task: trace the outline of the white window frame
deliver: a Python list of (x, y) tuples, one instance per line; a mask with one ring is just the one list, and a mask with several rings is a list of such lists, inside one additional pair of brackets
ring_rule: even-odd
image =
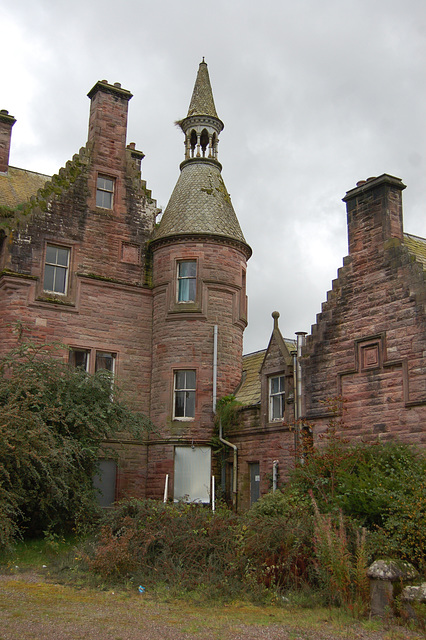
[[(269, 415), (269, 422), (281, 421), (283, 419), (285, 407), (285, 376), (282, 374), (278, 374), (280, 375), (270, 376), (268, 380), (268, 393)], [(281, 415), (277, 416), (275, 409), (277, 398), (279, 401), (279, 406)], [(278, 390), (273, 392), (273, 381), (275, 381), (278, 380)]]
[[(97, 178), (96, 193), (96, 207), (111, 210), (113, 207), (114, 201), (115, 183), (115, 179), (111, 177), (102, 174), (98, 174)], [(102, 204), (98, 204), (98, 193), (100, 197)], [(108, 194), (108, 203), (105, 203), (104, 200), (107, 196), (105, 195)]]
[(75, 359), (73, 363), (73, 359), (72, 354), (75, 353), (84, 353), (86, 356), (86, 360), (85, 364), (82, 368), (87, 372), (90, 370), (91, 350), (89, 349), (80, 348), (76, 347), (71, 347), (69, 351), (69, 357), (68, 361), (70, 366), (77, 368), (82, 365), (80, 365), (76, 364)]
[[(196, 392), (196, 371), (193, 369), (179, 369), (174, 371), (173, 404), (173, 420), (189, 421), (194, 420), (195, 416)], [(187, 376), (185, 374), (185, 379), (184, 386), (178, 387), (178, 376), (183, 373), (189, 373), (194, 374), (194, 386), (188, 386)], [(184, 403), (184, 407), (183, 411), (184, 415), (180, 416), (176, 415), (176, 410), (178, 395), (183, 397)], [(190, 414), (190, 406), (188, 409), (188, 399), (191, 398), (191, 404), (193, 407), (193, 414)]]
[[(95, 372), (102, 370), (108, 371), (112, 377), (114, 377), (116, 366), (116, 362), (117, 354), (114, 352), (109, 352), (102, 350), (96, 350), (95, 355), (95, 359), (94, 368)], [(111, 369), (104, 368), (98, 366), (98, 356), (100, 357), (104, 356), (111, 357), (112, 365)]]
[[(187, 260), (179, 260), (177, 263), (177, 276), (176, 297), (177, 303), (191, 303), (196, 301), (197, 275), (197, 261), (194, 259), (189, 259)], [(193, 264), (195, 267), (195, 275), (181, 275), (181, 267), (185, 264)], [(188, 288), (188, 291), (185, 295), (184, 286)], [(191, 285), (193, 282), (193, 296), (191, 290)]]
[[(67, 295), (68, 289), (71, 248), (52, 243), (47, 243), (46, 246), (43, 279), (43, 291), (57, 295)], [(50, 249), (58, 250), (66, 252), (67, 259), (66, 264), (61, 264), (58, 260), (58, 253), (56, 253), (56, 257), (54, 261), (49, 259), (48, 253)], [(63, 289), (59, 290), (55, 289), (57, 276), (61, 271), (65, 271), (65, 276)], [(53, 269), (53, 288), (47, 288), (46, 283), (46, 274), (48, 269)]]

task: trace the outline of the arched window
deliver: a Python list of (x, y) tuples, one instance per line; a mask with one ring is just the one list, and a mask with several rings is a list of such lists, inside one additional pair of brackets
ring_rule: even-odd
[(197, 135), (194, 129), (191, 132), (190, 139), (191, 157), (194, 157), (195, 155), (195, 150), (197, 143)]
[(202, 151), (202, 156), (205, 157), (206, 155), (206, 150), (208, 146), (209, 142), (209, 138), (208, 133), (206, 129), (203, 129), (203, 130), (200, 137), (200, 143)]

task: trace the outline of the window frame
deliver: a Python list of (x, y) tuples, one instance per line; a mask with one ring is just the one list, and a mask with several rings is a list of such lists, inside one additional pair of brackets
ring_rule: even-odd
[[(176, 265), (176, 302), (179, 304), (188, 304), (195, 303), (197, 298), (197, 275), (198, 267), (196, 259), (183, 259), (181, 260), (177, 260)], [(181, 266), (185, 264), (193, 264), (195, 267), (195, 275), (181, 275)], [(180, 299), (184, 283), (188, 283), (188, 293), (186, 299)], [(191, 290), (191, 282), (193, 282), (193, 292)], [(191, 297), (192, 293), (193, 293), (193, 297)]]
[[(114, 199), (115, 193), (116, 181), (114, 177), (100, 173), (97, 175), (96, 186), (96, 192), (95, 197), (96, 207), (101, 209), (112, 210), (114, 206)], [(103, 199), (106, 197), (105, 194), (110, 194), (110, 199), (109, 206), (105, 206)], [(111, 183), (111, 189), (107, 189), (106, 182), (107, 181)], [(101, 198), (102, 204), (98, 204), (98, 193)], [(104, 183), (100, 185), (100, 181), (104, 181)]]
[[(43, 278), (43, 292), (60, 296), (64, 296), (68, 295), (70, 275), (71, 253), (71, 247), (55, 243), (56, 242), (46, 242), (44, 255)], [(61, 250), (66, 252), (67, 256), (67, 265), (58, 263), (58, 254), (56, 254), (56, 263), (48, 259), (48, 255), (49, 249)], [(59, 291), (54, 289), (56, 282), (56, 277), (60, 270), (64, 270), (65, 272), (63, 291)], [(49, 267), (53, 268), (53, 288), (47, 288), (46, 281), (46, 275)]]
[[(89, 349), (74, 347), (70, 347), (69, 352), (68, 363), (70, 367), (77, 368), (83, 368), (83, 371), (90, 372), (91, 358), (91, 350)], [(79, 365), (75, 363), (77, 362), (72, 362), (72, 353), (84, 353), (86, 356), (86, 361), (84, 365)]]
[[(184, 421), (192, 421), (195, 419), (196, 405), (196, 393), (197, 373), (195, 369), (175, 369), (173, 372), (173, 420)], [(177, 415), (177, 399), (183, 394), (184, 402), (184, 407), (183, 411), (184, 415)], [(187, 373), (194, 373), (194, 387), (187, 386)], [(178, 381), (178, 375), (184, 373), (185, 373), (185, 385), (181, 387), (177, 387)], [(192, 415), (188, 415), (190, 408), (187, 412), (187, 401), (190, 397), (193, 410)]]
[[(268, 418), (269, 422), (273, 422), (282, 421), (284, 417), (285, 407), (285, 375), (281, 373), (282, 374), (272, 375), (268, 377)], [(281, 415), (275, 418), (275, 405), (274, 401), (278, 398), (280, 402)], [(272, 392), (272, 385), (274, 380), (279, 380), (279, 386), (278, 391)]]
[[(106, 371), (110, 373), (112, 382), (116, 375), (118, 363), (119, 354), (117, 350), (110, 350), (97, 347), (79, 346), (72, 344), (67, 346), (69, 350), (68, 361), (69, 366), (77, 366), (72, 362), (71, 353), (74, 352), (83, 352), (87, 354), (86, 366), (85, 371), (88, 373), (93, 374), (100, 370)], [(112, 360), (112, 368), (110, 369), (99, 367), (98, 358), (100, 355), (109, 356)]]

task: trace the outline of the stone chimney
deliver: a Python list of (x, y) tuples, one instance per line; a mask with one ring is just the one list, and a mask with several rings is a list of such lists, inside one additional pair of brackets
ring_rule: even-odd
[(406, 187), (400, 179), (387, 174), (358, 182), (356, 188), (348, 191), (343, 201), (346, 202), (347, 210), (348, 235), (349, 255), (363, 254), (372, 256), (382, 249), (387, 240), (394, 239), (403, 240), (402, 191)]
[(125, 157), (127, 126), (128, 102), (133, 96), (130, 92), (121, 88), (120, 82), (110, 86), (106, 80), (97, 82), (87, 95), (91, 100), (88, 139), (94, 146), (93, 151), (97, 162), (107, 169), (119, 170), (123, 168)]
[(1, 110), (0, 113), (0, 173), (7, 173), (8, 169), (12, 128), (16, 121), (14, 117), (10, 115), (7, 110)]

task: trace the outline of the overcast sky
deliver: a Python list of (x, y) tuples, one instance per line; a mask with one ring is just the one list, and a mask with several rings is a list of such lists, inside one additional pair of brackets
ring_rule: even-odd
[(245, 352), (266, 348), (272, 329), (271, 311), (280, 311), (280, 329), (286, 338), (300, 330), (309, 332), (347, 251), (346, 212), (341, 198), (360, 180), (387, 172), (403, 179), (408, 188), (403, 192), (405, 231), (426, 237), (426, 0), (225, 0), (120, 0), (16, 0), (0, 5), (0, 46), (1, 60), (0, 105), (18, 120), (13, 130), (10, 164), (52, 175), (86, 142), (89, 107), (87, 93), (99, 79), (120, 83), (134, 94), (129, 106), (128, 140), (144, 152), (143, 175), (160, 207), (165, 207), (179, 174), (179, 164), (183, 158), (183, 136), (173, 123), (186, 115), (199, 63), (206, 56), (218, 114), (225, 124), (219, 147), (222, 174), (253, 257), (248, 264), (249, 325), (245, 334)]

